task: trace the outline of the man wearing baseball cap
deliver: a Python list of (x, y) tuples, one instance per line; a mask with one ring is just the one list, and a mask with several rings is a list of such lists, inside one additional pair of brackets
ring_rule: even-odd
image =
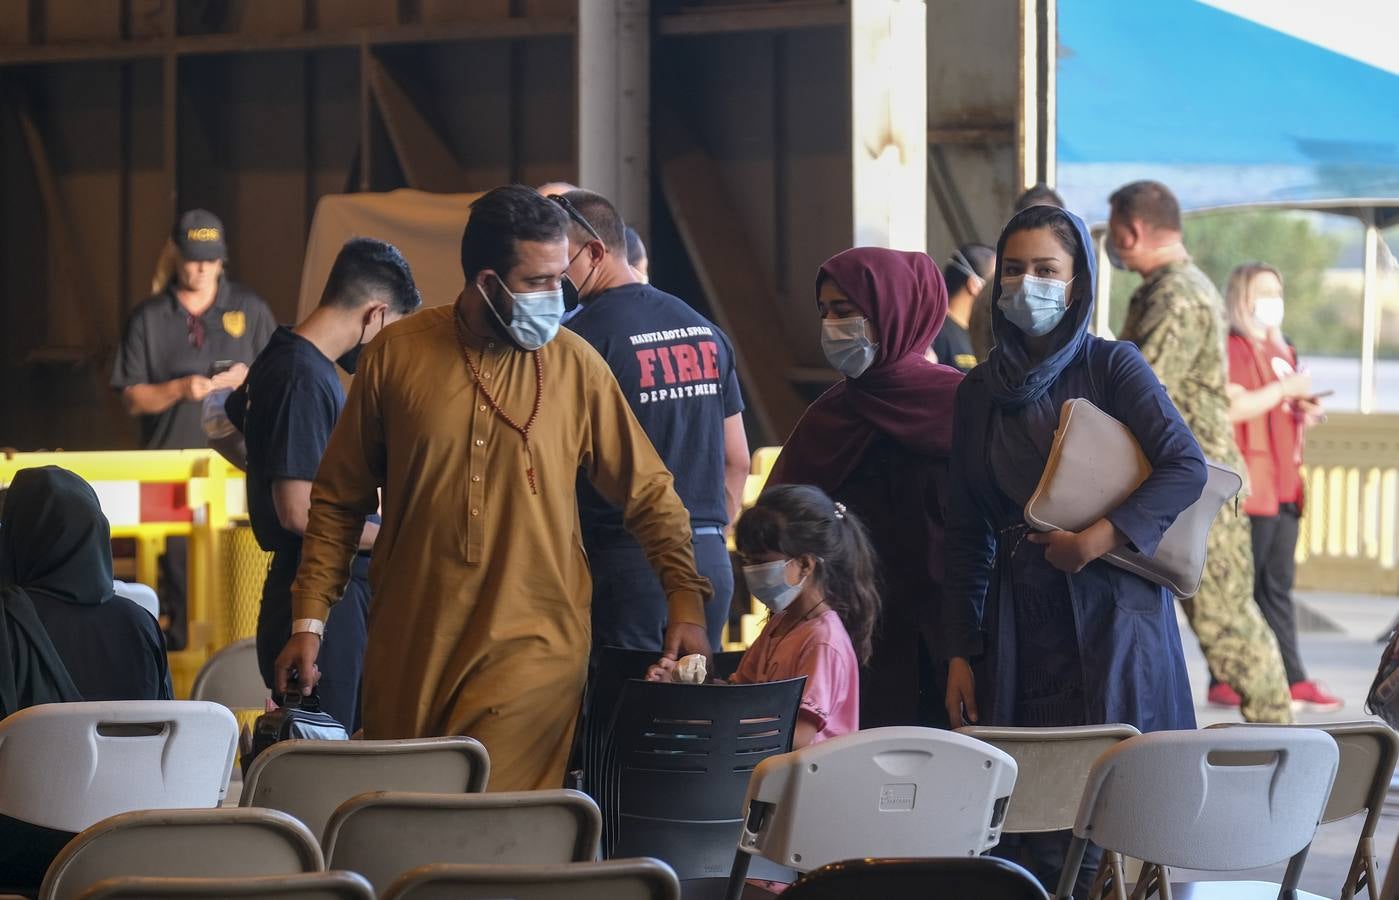
[[(254, 292), (223, 277), (227, 253), (224, 225), (213, 213), (197, 208), (179, 216), (159, 260), (152, 286), (153, 295), (138, 305), (130, 315), (114, 365), (111, 384), (121, 395), (127, 412), (140, 420), (142, 446), (146, 449), (196, 449), (208, 446), (202, 426), (202, 401), (213, 390), (238, 388), (251, 365), (277, 327), (269, 308)], [(162, 562), (162, 610), (172, 650), (184, 646), (185, 599), (185, 539), (169, 538)]]

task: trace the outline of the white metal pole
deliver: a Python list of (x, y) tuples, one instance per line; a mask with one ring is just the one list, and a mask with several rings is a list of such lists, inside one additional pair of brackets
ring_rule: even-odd
[(1359, 406), (1362, 415), (1374, 412), (1376, 383), (1376, 351), (1379, 337), (1378, 270), (1379, 231), (1371, 215), (1366, 227), (1364, 251), (1364, 272), (1362, 290), (1362, 338), (1359, 395)]

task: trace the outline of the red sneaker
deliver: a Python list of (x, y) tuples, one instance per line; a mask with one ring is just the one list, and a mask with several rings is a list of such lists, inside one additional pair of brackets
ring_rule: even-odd
[(1237, 708), (1241, 706), (1241, 697), (1232, 687), (1220, 681), (1209, 688), (1207, 698), (1209, 705), (1230, 708)]
[(1344, 701), (1331, 694), (1315, 681), (1310, 680), (1291, 684), (1292, 707), (1296, 711), (1323, 712), (1331, 712), (1341, 709), (1344, 705)]

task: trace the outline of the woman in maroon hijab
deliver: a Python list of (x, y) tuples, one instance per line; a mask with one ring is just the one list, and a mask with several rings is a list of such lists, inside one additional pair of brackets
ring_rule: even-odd
[(834, 256), (819, 268), (816, 303), (822, 320), (822, 347), (829, 362), (846, 377), (813, 403), (788, 439), (768, 483), (814, 484), (864, 520), (880, 558), (884, 617), (876, 633), (872, 660), (861, 678), (860, 727), (894, 725), (947, 725), (943, 701), (946, 664), (939, 637), (943, 553), (942, 501), (950, 451), (953, 402), (962, 374), (951, 368), (926, 362), (923, 354), (943, 324), (947, 306), (947, 289), (937, 265), (925, 253), (858, 247)]

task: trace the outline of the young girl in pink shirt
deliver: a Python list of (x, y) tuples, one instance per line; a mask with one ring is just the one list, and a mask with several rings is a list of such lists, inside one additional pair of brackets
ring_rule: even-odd
[[(880, 603), (876, 581), (875, 556), (864, 528), (856, 517), (818, 488), (806, 485), (783, 485), (767, 489), (737, 523), (735, 535), (748, 590), (772, 612), (763, 631), (747, 651), (730, 683), (758, 683), (807, 676), (792, 748), (798, 748), (859, 729), (859, 667), (868, 661)], [(669, 678), (674, 662), (664, 661), (648, 674), (655, 680)]]

